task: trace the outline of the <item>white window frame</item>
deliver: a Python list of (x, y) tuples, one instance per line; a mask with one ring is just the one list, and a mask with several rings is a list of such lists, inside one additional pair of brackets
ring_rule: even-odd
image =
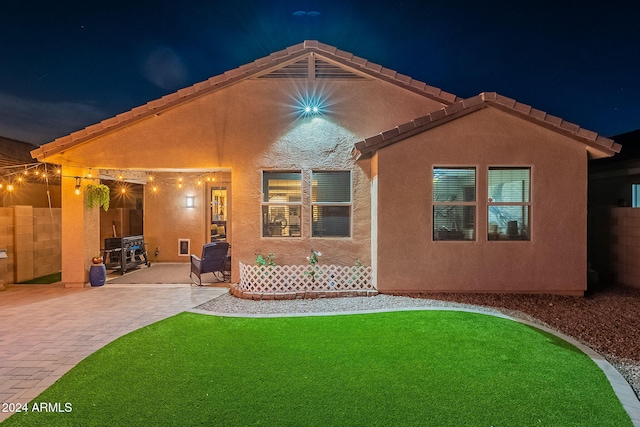
[[(303, 235), (303, 221), (301, 220), (299, 225), (300, 229), (299, 236), (295, 236), (287, 235), (283, 236), (273, 235), (265, 235), (265, 230), (268, 228), (265, 226), (264, 207), (275, 206), (280, 206), (297, 207), (299, 210), (299, 215), (302, 219), (303, 214), (304, 182), (304, 172), (301, 170), (296, 170), (286, 169), (284, 170), (261, 170), (261, 177), (260, 198), (261, 202), (260, 212), (261, 222), (261, 238), (274, 239), (274, 238), (293, 239), (300, 239)], [(300, 175), (300, 202), (266, 202), (264, 193), (265, 175), (270, 173), (296, 173)], [(291, 227), (291, 224), (287, 224), (288, 227)]]
[[(478, 229), (478, 167), (475, 165), (453, 165), (449, 166), (439, 165), (434, 165), (431, 172), (432, 186), (432, 205), (431, 218), (432, 222), (431, 231), (431, 240), (435, 242), (473, 242), (477, 241)], [(474, 216), (473, 237), (470, 239), (436, 239), (435, 232), (435, 226), (436, 208), (447, 206), (474, 207)], [(434, 200), (436, 196), (435, 193), (435, 171), (438, 169), (463, 170), (473, 170), (474, 174), (474, 201), (447, 201), (438, 201)]]
[[(316, 169), (312, 169), (310, 175), (311, 175), (310, 184), (310, 214), (309, 223), (311, 238), (318, 239), (350, 239), (353, 235), (353, 170), (338, 169), (334, 170)], [(314, 236), (313, 221), (313, 210), (314, 206), (349, 206), (349, 236)], [(330, 173), (333, 172), (349, 172), (349, 202), (313, 202), (313, 173)]]
[[(487, 199), (487, 207), (486, 211), (487, 215), (486, 223), (487, 229), (486, 237), (489, 242), (532, 242), (532, 215), (533, 181), (533, 167), (530, 165), (526, 166), (522, 165), (515, 166), (511, 165), (492, 165), (487, 168), (487, 179), (486, 183)], [(495, 202), (489, 199), (491, 198), (489, 187), (489, 176), (491, 170), (510, 170), (508, 169), (519, 170), (523, 170), (525, 169), (529, 171), (529, 187), (528, 202)], [(492, 206), (505, 206), (528, 207), (527, 239), (498, 239), (490, 238), (491, 234), (491, 231), (489, 223), (489, 211)]]

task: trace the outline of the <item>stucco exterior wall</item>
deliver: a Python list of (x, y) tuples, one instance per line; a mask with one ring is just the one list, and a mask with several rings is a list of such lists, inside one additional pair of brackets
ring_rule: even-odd
[[(582, 294), (586, 287), (587, 154), (583, 145), (556, 133), (493, 108), (486, 108), (382, 149), (378, 153), (378, 289), (382, 292), (436, 292), (440, 291), (499, 292), (536, 292), (570, 294)], [(487, 171), (490, 166), (523, 166), (531, 168), (531, 241), (489, 241), (487, 237)], [(476, 168), (476, 241), (433, 241), (433, 167), (464, 166)]]
[[(314, 88), (291, 80), (249, 79), (212, 93), (67, 150), (61, 157), (60, 163), (67, 161), (93, 168), (132, 169), (147, 171), (180, 170), (231, 170), (231, 202), (230, 225), (233, 231), (231, 240), (233, 264), (232, 281), (238, 278), (238, 261), (253, 263), (258, 253), (274, 252), (279, 264), (302, 264), (312, 248), (323, 252), (322, 263), (351, 264), (358, 259), (365, 264), (371, 263), (371, 173), (369, 160), (352, 161), (350, 153), (354, 142), (440, 108), (441, 104), (388, 83), (376, 80), (348, 81), (330, 81)], [(160, 246), (160, 255), (177, 251), (177, 238), (191, 238), (191, 252), (198, 253), (208, 234), (205, 200), (196, 199), (197, 208), (187, 213), (181, 206), (184, 196), (171, 193), (149, 195), (148, 187), (145, 193), (144, 233), (151, 252)], [(310, 172), (315, 169), (352, 171), (353, 188), (352, 213), (352, 238), (329, 239), (310, 238)], [(262, 170), (299, 170), (303, 172), (303, 213), (302, 238), (264, 238), (260, 229)], [(320, 116), (301, 117), (296, 95), (315, 92), (323, 97), (325, 110)]]

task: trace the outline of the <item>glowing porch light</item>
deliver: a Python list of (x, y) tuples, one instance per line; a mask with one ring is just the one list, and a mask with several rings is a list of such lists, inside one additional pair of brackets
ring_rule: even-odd
[(76, 182), (75, 187), (75, 195), (80, 195), (81, 193), (81, 178), (79, 177), (75, 177)]
[(193, 208), (195, 205), (195, 201), (194, 203), (195, 197), (191, 195), (190, 196), (186, 196), (186, 207), (189, 208)]

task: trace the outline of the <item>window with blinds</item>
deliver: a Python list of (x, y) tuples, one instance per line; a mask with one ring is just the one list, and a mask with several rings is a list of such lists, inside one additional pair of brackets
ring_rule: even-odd
[(476, 239), (476, 168), (454, 167), (434, 167), (433, 172), (433, 240), (452, 240), (471, 241)]
[(301, 237), (302, 200), (302, 175), (300, 171), (263, 171), (262, 196), (262, 221), (263, 237)]
[(530, 240), (530, 217), (531, 205), (530, 201), (531, 187), (531, 168), (494, 167), (489, 169), (488, 174), (488, 240)]
[(351, 190), (351, 171), (312, 171), (312, 237), (351, 237), (351, 203), (352, 199)]

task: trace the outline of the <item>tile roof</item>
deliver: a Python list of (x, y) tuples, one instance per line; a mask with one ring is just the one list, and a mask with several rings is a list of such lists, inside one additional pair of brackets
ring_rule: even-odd
[(490, 106), (520, 117), (531, 122), (555, 131), (583, 143), (603, 156), (612, 156), (616, 153), (620, 152), (621, 146), (611, 139), (603, 137), (593, 132), (525, 104), (520, 103), (515, 100), (498, 94), (494, 92), (484, 92), (479, 95), (456, 102), (441, 109), (365, 139), (356, 143), (352, 151), (353, 158), (357, 160), (363, 155), (371, 153), (377, 150), (466, 115)]
[(313, 53), (369, 76), (389, 82), (447, 105), (454, 103), (460, 100), (457, 96), (387, 68), (315, 40), (308, 40), (301, 43), (273, 53), (267, 56), (167, 95), (95, 124), (57, 139), (30, 153), (41, 162), (47, 156), (52, 155), (101, 135), (124, 127), (132, 123), (225, 87), (247, 78), (263, 74), (288, 65), (301, 57)]

